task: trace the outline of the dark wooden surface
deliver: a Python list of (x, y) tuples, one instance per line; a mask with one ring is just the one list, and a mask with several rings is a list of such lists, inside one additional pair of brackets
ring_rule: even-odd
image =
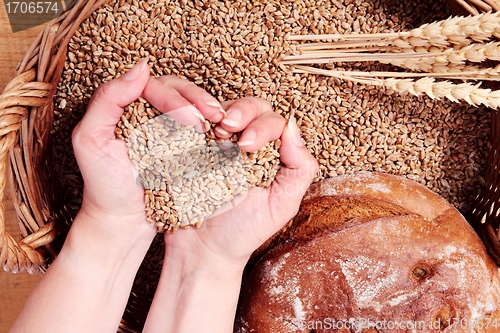
[[(22, 58), (37, 35), (42, 30), (43, 26), (38, 26), (22, 32), (12, 33), (3, 1), (0, 1), (0, 91), (1, 93), (5, 86), (16, 74), (15, 70), (17, 65)], [(27, 273), (14, 274), (5, 272), (0, 271), (0, 333), (4, 333), (8, 331), (21, 310), (29, 294), (41, 276), (37, 275), (31, 275)], [(20, 233), (14, 208), (10, 197), (10, 193), (6, 193), (6, 198), (3, 198), (3, 204), (5, 209), (6, 229), (17, 240), (21, 239)]]

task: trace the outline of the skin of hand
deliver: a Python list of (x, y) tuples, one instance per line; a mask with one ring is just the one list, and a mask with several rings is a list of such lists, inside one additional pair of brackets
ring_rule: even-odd
[(90, 102), (86, 114), (73, 131), (73, 147), (84, 181), (84, 195), (81, 209), (75, 218), (60, 253), (36, 286), (10, 332), (115, 332), (123, 314), (135, 275), (156, 233), (155, 227), (146, 221), (143, 191), (136, 183), (134, 174), (125, 143), (115, 137), (114, 131), (117, 123), (123, 113), (123, 108), (141, 96), (149, 80), (149, 68), (145, 62), (141, 62), (120, 78), (105, 83), (99, 87)]
[[(165, 234), (166, 252), (161, 279), (143, 332), (232, 332), (243, 269), (253, 251), (288, 222), (296, 213), (305, 192), (318, 171), (318, 163), (303, 144), (298, 127), (293, 119), (287, 122), (284, 118), (274, 112), (267, 101), (254, 98), (244, 98), (239, 100), (221, 103), (227, 114), (216, 128), (216, 134), (221, 138), (229, 138), (235, 132), (243, 132), (239, 141), (240, 149), (247, 152), (257, 151), (271, 140), (281, 138), (280, 158), (283, 165), (271, 186), (267, 188), (255, 187), (233, 208), (206, 220), (202, 226)], [(161, 96), (163, 91), (173, 88), (181, 93), (185, 103), (177, 102), (176, 107), (192, 104), (198, 106), (197, 97), (203, 90), (186, 81), (171, 77), (164, 77), (160, 80), (151, 81), (145, 97), (150, 103), (158, 107), (155, 96)], [(164, 101), (161, 111), (172, 109), (168, 101)], [(213, 115), (202, 112), (204, 116), (213, 121)], [(216, 114), (217, 119), (222, 115)]]
[[(10, 332), (115, 332), (122, 317), (136, 273), (156, 233), (156, 227), (146, 221), (143, 187), (137, 185), (137, 173), (127, 155), (127, 148), (124, 141), (117, 139), (114, 130), (123, 113), (123, 108), (147, 93), (150, 77), (147, 62), (141, 61), (121, 77), (100, 85), (90, 102), (86, 114), (73, 131), (73, 148), (84, 182), (84, 195), (81, 209), (74, 221), (61, 251), (35, 288)], [(212, 115), (214, 120), (220, 112), (220, 106), (209, 106), (217, 101), (206, 92), (202, 97), (207, 99), (209, 104), (199, 105), (203, 113)], [(184, 121), (188, 123), (199, 123), (199, 111), (192, 107), (185, 110)], [(174, 106), (179, 94), (176, 90), (164, 91), (163, 99), (170, 99)]]
[[(62, 250), (35, 289), (10, 332), (114, 332), (122, 316), (135, 275), (156, 232), (155, 227), (146, 222), (143, 188), (137, 185), (137, 174), (127, 156), (125, 143), (115, 137), (114, 130), (125, 106), (142, 96), (162, 112), (183, 109), (183, 122), (195, 125), (205, 118), (217, 123), (224, 119), (225, 112), (219, 103), (205, 91), (186, 81), (170, 76), (157, 79), (150, 77), (147, 62), (141, 61), (122, 77), (101, 85), (94, 95), (84, 118), (73, 132), (74, 151), (85, 183), (82, 207), (72, 226)], [(161, 281), (144, 332), (185, 332), (202, 331), (213, 332), (232, 331), (232, 327), (243, 267), (250, 254), (255, 249), (293, 216), (307, 187), (317, 171), (317, 163), (303, 146), (297, 126), (272, 112), (268, 103), (260, 100), (249, 98), (222, 104), (229, 114), (216, 130), (220, 138), (228, 137), (234, 132), (244, 131), (239, 143), (243, 151), (255, 151), (270, 140), (281, 138), (281, 160), (285, 164), (269, 189), (252, 189), (242, 203), (235, 208), (206, 221), (202, 228), (185, 230), (165, 235), (167, 252)]]

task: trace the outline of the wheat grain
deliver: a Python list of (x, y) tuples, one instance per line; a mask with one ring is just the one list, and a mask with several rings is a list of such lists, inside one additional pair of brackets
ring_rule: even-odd
[[(186, 126), (179, 123), (167, 115), (163, 115), (149, 119), (136, 128), (125, 137), (129, 151), (130, 158), (138, 171), (143, 185), (148, 194), (146, 208), (149, 212), (148, 219), (157, 226), (159, 232), (174, 231), (181, 227), (192, 225), (200, 226), (204, 220), (225, 202), (231, 201), (236, 194), (244, 194), (247, 190), (246, 171), (244, 163), (249, 162), (233, 144), (232, 149), (220, 150), (214, 139), (206, 140), (205, 134), (196, 132), (193, 126)], [(139, 114), (147, 109), (143, 102), (133, 105), (135, 114)], [(231, 173), (225, 172), (224, 181), (216, 180), (223, 174), (222, 169), (230, 163), (232, 169)], [(172, 224), (171, 217), (174, 210), (177, 218)], [(211, 185), (205, 187), (201, 185), (207, 182)]]

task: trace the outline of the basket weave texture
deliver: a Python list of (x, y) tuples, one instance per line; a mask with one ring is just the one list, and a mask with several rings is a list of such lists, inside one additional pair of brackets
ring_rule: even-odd
[[(18, 67), (18, 75), (9, 83), (0, 97), (0, 201), (4, 196), (7, 179), (11, 179), (11, 188), (23, 239), (15, 240), (5, 230), (4, 208), (0, 204), (0, 265), (7, 271), (15, 272), (26, 271), (33, 273), (43, 270), (58, 253), (62, 241), (71, 223), (71, 218), (64, 208), (57, 205), (60, 192), (57, 184), (52, 181), (50, 155), (50, 130), (53, 123), (54, 95), (56, 86), (61, 74), (66, 56), (68, 43), (81, 22), (107, 0), (80, 0), (69, 10), (55, 20), (49, 23), (37, 38)], [(481, 237), (489, 252), (500, 267), (500, 218), (497, 213), (500, 208), (499, 170), (500, 164), (500, 117), (492, 109), (491, 148), (484, 177), (486, 185), (480, 197), (471, 205), (472, 209), (465, 215)], [(500, 7), (498, 0), (446, 0), (455, 12), (462, 14), (476, 14), (486, 11), (499, 11)], [(129, 303), (134, 304), (133, 308), (144, 312), (145, 306), (132, 297)], [(124, 322), (122, 332), (135, 332), (133, 328), (127, 329)], [(12, 172), (12, 177), (8, 177), (8, 172)]]
[(476, 15), (482, 12), (496, 11), (500, 11), (500, 1), (496, 0), (446, 0), (455, 13), (460, 14), (469, 14)]

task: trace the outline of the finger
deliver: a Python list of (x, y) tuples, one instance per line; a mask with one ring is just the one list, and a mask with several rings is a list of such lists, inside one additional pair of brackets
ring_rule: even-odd
[[(281, 137), (280, 159), (284, 166), (282, 166), (270, 188), (272, 204), (279, 212), (285, 212), (291, 216), (287, 218), (291, 218), (296, 212), (307, 189), (316, 175), (319, 169), (319, 164), (304, 145), (300, 136), (300, 132), (294, 120), (290, 120), (285, 128)], [(283, 210), (283, 207), (289, 207), (289, 210)]]
[(115, 138), (114, 130), (124, 111), (124, 107), (133, 102), (140, 97), (148, 81), (149, 73), (149, 69), (146, 58), (137, 63), (133, 68), (123, 75), (113, 80), (106, 82), (98, 87), (90, 102), (85, 115), (82, 120), (79, 127), (85, 128), (90, 127), (93, 131), (83, 131), (89, 133), (102, 134), (110, 138)]
[(204, 117), (215, 123), (219, 123), (226, 114), (226, 113), (222, 106), (217, 99), (210, 95), (207, 91), (193, 83), (185, 79), (180, 78), (176, 76), (169, 75), (159, 78), (163, 81), (173, 87), (186, 99), (200, 110)]
[(244, 98), (222, 104), (226, 110), (227, 114), (221, 122), (220, 126), (228, 132), (239, 132), (244, 130), (252, 120), (266, 113), (272, 113), (272, 108), (269, 102), (263, 99), (248, 97), (244, 97)]
[(155, 78), (151, 78), (144, 92), (144, 97), (161, 112), (166, 113), (181, 109), (191, 113), (186, 120), (193, 125), (197, 118), (203, 121), (205, 118), (215, 122), (219, 121), (223, 118), (222, 108), (218, 101), (204, 90), (191, 82), (171, 75)]
[(278, 139), (281, 135), (286, 124), (286, 120), (279, 114), (273, 112), (271, 113), (265, 113), (250, 122), (243, 132), (238, 142), (240, 149), (247, 152), (253, 152), (262, 148), (268, 142)]
[(143, 96), (148, 102), (161, 112), (170, 116), (182, 124), (187, 125), (198, 125), (206, 120), (198, 109), (181, 95), (178, 90), (159, 79), (160, 78), (150, 77), (145, 89), (144, 88)]

